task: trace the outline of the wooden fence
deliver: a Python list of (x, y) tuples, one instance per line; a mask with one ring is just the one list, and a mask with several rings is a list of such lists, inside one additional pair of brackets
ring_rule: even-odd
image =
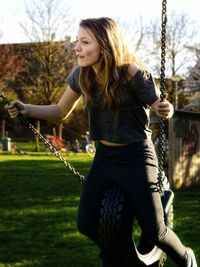
[(177, 189), (188, 186), (193, 185), (200, 184), (200, 113), (187, 112), (181, 111), (176, 111), (174, 116), (169, 122), (169, 170), (169, 177), (171, 181), (172, 186)]

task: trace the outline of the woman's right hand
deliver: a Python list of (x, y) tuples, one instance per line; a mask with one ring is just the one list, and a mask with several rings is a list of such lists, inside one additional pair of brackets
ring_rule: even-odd
[(14, 118), (18, 116), (20, 112), (23, 115), (25, 115), (25, 104), (22, 102), (18, 100), (14, 100), (9, 103), (11, 104), (7, 104), (5, 107), (8, 111), (9, 115), (10, 113), (11, 118)]

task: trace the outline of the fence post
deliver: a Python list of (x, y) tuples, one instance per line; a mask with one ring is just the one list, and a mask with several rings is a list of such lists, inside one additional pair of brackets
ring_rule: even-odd
[[(37, 152), (39, 152), (39, 137), (37, 136), (35, 136), (36, 141), (36, 145), (35, 150)], [(40, 131), (40, 122), (38, 119), (36, 123), (36, 128), (39, 133)]]

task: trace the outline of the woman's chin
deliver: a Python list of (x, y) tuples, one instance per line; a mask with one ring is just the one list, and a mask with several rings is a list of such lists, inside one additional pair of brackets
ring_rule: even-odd
[(78, 65), (81, 67), (86, 67), (90, 65), (90, 64), (83, 63), (81, 62), (82, 63), (78, 62)]

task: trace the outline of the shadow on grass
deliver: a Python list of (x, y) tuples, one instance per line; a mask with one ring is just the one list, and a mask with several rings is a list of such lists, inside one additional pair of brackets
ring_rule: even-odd
[[(77, 232), (76, 225), (76, 216), (81, 190), (81, 188), (73, 174), (61, 166), (59, 162), (53, 159), (45, 157), (39, 158), (30, 158), (25, 156), (15, 160), (4, 160), (0, 167), (0, 185), (0, 266), (24, 266), (37, 267), (46, 266), (50, 267), (57, 266), (61, 267), (64, 266), (74, 267), (83, 266), (97, 266), (98, 256), (98, 252), (94, 244)], [(85, 174), (90, 165), (87, 161), (73, 164), (80, 172)]]

